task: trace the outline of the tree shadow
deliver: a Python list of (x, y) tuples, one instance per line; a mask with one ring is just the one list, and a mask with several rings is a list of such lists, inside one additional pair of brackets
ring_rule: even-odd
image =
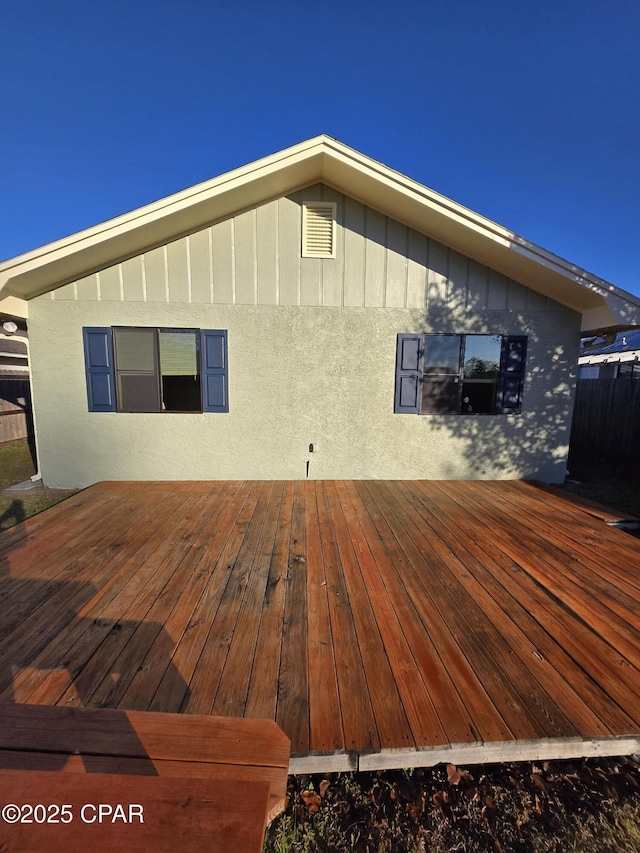
[[(581, 315), (564, 305), (455, 250), (319, 183), (287, 196), (297, 203), (310, 196), (338, 201), (338, 223), (362, 239), (362, 244), (374, 243), (385, 252), (385, 282), (380, 307), (402, 309), (406, 316), (399, 320), (398, 332), (427, 334), (446, 333), (460, 335), (527, 336), (527, 357), (521, 412), (517, 414), (475, 414), (462, 408), (457, 414), (426, 413), (419, 415), (420, 424), (398, 428), (398, 445), (410, 452), (415, 475), (435, 479), (466, 479), (538, 478), (550, 482), (561, 482), (565, 479), (579, 346)], [(415, 283), (418, 268), (424, 271), (424, 292), (418, 292), (409, 275)], [(343, 237), (345, 257), (349, 249)], [(410, 414), (394, 416), (409, 420)]]
[[(427, 308), (418, 328), (409, 330), (424, 334), (449, 333), (458, 335), (523, 336), (527, 337), (527, 348), (521, 412), (502, 414), (495, 413), (476, 414), (462, 401), (457, 414), (424, 414), (419, 417), (429, 419), (428, 430), (420, 430), (424, 443), (423, 453), (438, 452), (438, 445), (444, 438), (448, 454), (439, 463), (438, 478), (449, 479), (539, 479), (549, 482), (562, 482), (566, 475), (570, 437), (576, 367), (576, 354), (579, 342), (579, 315), (545, 298), (538, 311), (510, 310), (506, 297), (503, 309), (488, 309), (486, 290), (475, 303), (470, 297), (468, 279), (465, 289), (450, 279), (449, 264), (441, 272), (441, 293), (427, 293)], [(487, 269), (488, 282), (494, 273)], [(505, 286), (516, 285), (505, 280)]]

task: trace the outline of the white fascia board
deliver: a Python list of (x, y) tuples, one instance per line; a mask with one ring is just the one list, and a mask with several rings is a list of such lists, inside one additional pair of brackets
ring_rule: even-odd
[(324, 134), (113, 219), (0, 264), (0, 292), (11, 293), (27, 299), (199, 229), (261, 203), (321, 181), (533, 289), (585, 315), (584, 331), (623, 323), (640, 325), (640, 300), (474, 212)]
[(0, 264), (0, 291), (20, 296), (28, 299), (162, 243), (170, 241), (244, 209), (317, 181), (320, 173), (319, 158), (322, 152), (323, 137), (318, 137), (140, 208), (24, 254)]
[(585, 335), (598, 332), (608, 328), (618, 328), (622, 330), (640, 327), (640, 299), (629, 294), (624, 294), (618, 289), (612, 287), (604, 296), (599, 306), (583, 312), (582, 319), (581, 333)]
[(612, 363), (633, 362), (640, 361), (640, 350), (632, 350), (630, 351), (609, 353), (609, 354), (590, 355), (579, 356), (578, 361), (579, 365), (584, 365), (606, 363)]
[(333, 148), (334, 156), (324, 160), (323, 178), (329, 184), (353, 195), (359, 200), (471, 257), (540, 292), (581, 312), (601, 306), (604, 298), (611, 294), (630, 301), (634, 308), (640, 308), (640, 301), (634, 296), (518, 235), (511, 231), (397, 172), (374, 161), (330, 139), (326, 145)]

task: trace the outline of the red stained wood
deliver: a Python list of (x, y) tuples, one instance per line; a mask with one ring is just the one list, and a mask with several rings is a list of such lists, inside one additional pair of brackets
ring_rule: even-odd
[[(265, 822), (284, 806), (290, 742), (273, 721), (88, 709), (77, 709), (9, 704), (0, 706), (0, 802), (20, 804), (70, 804), (74, 819), (71, 823), (37, 824), (3, 824), (0, 830), (5, 850), (33, 849), (41, 843), (46, 850), (79, 849), (81, 844), (116, 849), (203, 849), (225, 844), (224, 850), (260, 850)], [(141, 831), (141, 822), (115, 821), (121, 833), (111, 834), (114, 823), (107, 819), (103, 826), (84, 823), (80, 815), (83, 804), (142, 804), (149, 835)], [(89, 818), (95, 817), (95, 809), (89, 808)], [(188, 830), (193, 829), (193, 845)]]
[[(194, 779), (92, 774), (81, 778), (67, 774), (62, 782), (58, 773), (11, 770), (0, 775), (0, 801), (21, 804), (22, 812), (33, 822), (8, 824), (4, 822), (1, 831), (3, 852), (14, 853), (40, 849), (53, 853), (83, 853), (88, 849), (121, 851), (130, 850), (152, 850), (158, 853), (171, 853), (179, 849), (205, 853), (217, 849), (230, 853), (261, 853), (264, 834), (264, 817), (268, 809), (269, 787), (267, 782), (205, 779)], [(47, 815), (58, 822), (34, 823), (33, 815), (40, 819)]]
[(304, 483), (296, 481), (294, 487), (291, 526), (289, 530), (288, 557), (280, 665), (280, 670), (275, 687), (277, 692), (276, 721), (292, 740), (292, 753), (308, 753), (310, 748), (309, 695), (309, 668), (307, 648), (308, 612), (306, 584), (307, 580), (306, 534)]
[(308, 623), (307, 641), (309, 674), (310, 749), (317, 752), (343, 750), (345, 744), (335, 656), (336, 652), (329, 611), (327, 583), (323, 558), (316, 497), (315, 482), (310, 482), (305, 485), (306, 503), (306, 556)]
[[(301, 482), (261, 483), (100, 483), (0, 537), (0, 696), (6, 700), (67, 707), (97, 705), (109, 708), (270, 717), (287, 733), (295, 756), (362, 754), (462, 744), (640, 735), (640, 541), (609, 527), (581, 507), (525, 482)], [(106, 757), (93, 755), (98, 770)]]

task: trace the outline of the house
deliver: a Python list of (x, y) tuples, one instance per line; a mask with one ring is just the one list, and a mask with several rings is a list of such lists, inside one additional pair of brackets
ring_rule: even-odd
[(599, 379), (640, 378), (640, 330), (628, 330), (617, 334), (613, 333), (604, 338), (599, 336), (583, 339), (578, 360), (579, 368), (579, 379)]
[(30, 390), (28, 360), (28, 344), (26, 322), (23, 317), (0, 311), (0, 444), (24, 439), (30, 435)]
[(320, 136), (0, 265), (0, 293), (28, 316), (34, 408), (41, 474), (46, 485), (72, 487), (107, 479), (380, 479), (538, 478), (551, 482), (565, 478), (579, 336), (640, 326), (640, 301), (496, 224), (329, 137)]

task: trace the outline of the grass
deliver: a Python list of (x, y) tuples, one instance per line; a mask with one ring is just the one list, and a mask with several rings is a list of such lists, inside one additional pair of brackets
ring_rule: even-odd
[(36, 471), (27, 441), (23, 441), (0, 445), (0, 489), (2, 490), (30, 478)]
[(5, 530), (31, 516), (59, 502), (75, 492), (72, 490), (52, 489), (40, 486), (26, 492), (15, 492), (11, 493), (4, 491), (9, 487), (29, 479), (36, 471), (27, 440), (0, 446), (0, 531)]
[(264, 853), (466, 853), (635, 853), (640, 850), (640, 766), (631, 758), (535, 763), (505, 764), (462, 769), (453, 767), (372, 773), (298, 777), (289, 779), (288, 805), (284, 813), (271, 824), (264, 844)]

